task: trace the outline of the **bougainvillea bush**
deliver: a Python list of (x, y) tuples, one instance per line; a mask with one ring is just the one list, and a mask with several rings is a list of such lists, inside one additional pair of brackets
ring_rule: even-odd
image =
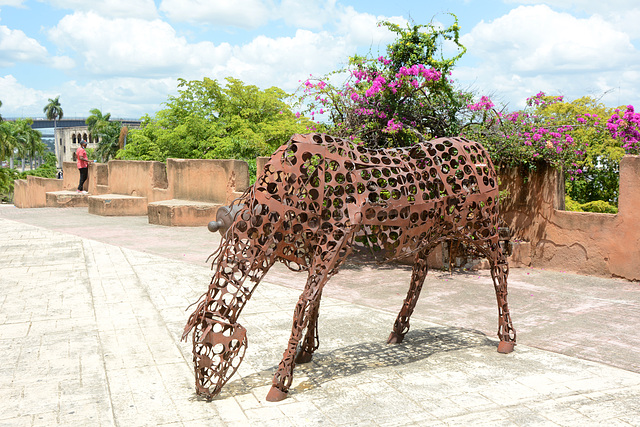
[(567, 103), (562, 96), (550, 96), (541, 92), (527, 99), (526, 108), (515, 112), (504, 113), (496, 110), (488, 98), (481, 99), (472, 109), (483, 113), (481, 119), (471, 123), (465, 129), (465, 136), (482, 141), (490, 152), (495, 163), (501, 166), (519, 166), (534, 169), (539, 162), (544, 162), (562, 170), (566, 178), (565, 188), (568, 196), (580, 204), (601, 200), (616, 206), (618, 197), (618, 166), (620, 158), (625, 154), (624, 140), (628, 146), (627, 153), (633, 149), (633, 131), (627, 124), (629, 120), (617, 124), (618, 134), (613, 133), (611, 123), (616, 113), (591, 97), (583, 97)]
[[(379, 23), (398, 35), (396, 41), (387, 47), (387, 55), (372, 57), (357, 56), (350, 58), (348, 68), (320, 78), (310, 78), (303, 82), (300, 102), (304, 113), (314, 119), (323, 116), (331, 132), (371, 147), (407, 146), (421, 139), (458, 135), (471, 95), (456, 91), (450, 76), (455, 62), (465, 53), (465, 47), (459, 43), (459, 29), (457, 18), (452, 15), (455, 23), (445, 28), (432, 23), (425, 25), (408, 25), (404, 28), (389, 22)], [(443, 57), (442, 44), (448, 40), (458, 50), (454, 57)], [(336, 84), (331, 82), (339, 75), (347, 76), (342, 83)]]
[[(526, 100), (526, 107), (515, 112), (496, 106), (488, 95), (476, 97), (468, 91), (457, 89), (451, 76), (455, 63), (467, 51), (459, 41), (458, 19), (453, 15), (453, 23), (447, 27), (435, 24), (399, 26), (388, 22), (379, 23), (396, 34), (396, 40), (388, 46), (384, 55), (355, 56), (349, 59), (347, 68), (319, 78), (311, 77), (301, 83), (298, 116), (306, 115), (329, 132), (372, 148), (406, 146), (421, 140), (460, 135), (481, 142), (488, 150), (497, 167), (518, 167), (533, 169), (542, 162), (564, 171), (566, 178), (566, 189), (570, 199), (581, 205), (600, 200), (616, 206), (618, 195), (618, 162), (625, 153), (638, 153), (640, 146), (640, 114), (635, 113), (632, 106), (614, 111), (605, 107), (592, 97), (583, 97), (567, 103), (562, 96), (553, 96), (540, 92)], [(455, 53), (447, 58), (443, 53), (444, 42), (449, 44), (447, 51)]]
[(616, 109), (615, 111), (608, 120), (606, 125), (612, 136), (620, 141), (624, 149), (627, 154), (640, 154), (640, 113), (634, 113), (634, 105), (628, 105), (623, 113), (620, 109)]

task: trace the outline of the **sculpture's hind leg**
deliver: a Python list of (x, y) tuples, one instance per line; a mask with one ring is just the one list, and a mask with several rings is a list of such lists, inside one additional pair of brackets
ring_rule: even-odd
[(508, 265), (500, 247), (496, 244), (496, 248), (497, 255), (492, 261), (491, 268), (491, 272), (497, 298), (499, 318), (498, 335), (500, 342), (498, 348), (498, 352), (503, 353), (510, 353), (514, 348), (516, 340), (516, 333), (512, 324), (507, 299), (507, 280), (509, 269)]
[(471, 241), (470, 243), (475, 244), (480, 251), (485, 254), (491, 265), (491, 273), (497, 299), (499, 319), (498, 320), (498, 336), (500, 340), (498, 348), (498, 352), (503, 353), (510, 353), (514, 348), (516, 341), (516, 333), (512, 324), (507, 299), (507, 281), (509, 270), (508, 264), (496, 237), (494, 241), (488, 240), (483, 242)]
[(321, 292), (309, 308), (308, 315), (309, 319), (305, 336), (300, 345), (296, 354), (295, 363), (300, 364), (311, 362), (314, 351), (319, 347), (318, 326), (319, 309), (321, 298)]
[(393, 344), (402, 342), (404, 337), (410, 328), (409, 321), (418, 299), (428, 271), (427, 258), (429, 251), (421, 251), (416, 257), (413, 268), (411, 281), (409, 290), (396, 320), (392, 331), (388, 339), (388, 344)]

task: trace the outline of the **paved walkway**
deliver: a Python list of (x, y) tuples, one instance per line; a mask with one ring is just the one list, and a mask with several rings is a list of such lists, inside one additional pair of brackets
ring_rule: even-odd
[(289, 334), (292, 311), (305, 277), (277, 266), (267, 275), (239, 320), (248, 329), (249, 349), (239, 371), (216, 400), (208, 402), (195, 396), (189, 343), (179, 341), (188, 313), (184, 309), (206, 290), (212, 272), (204, 261), (217, 245), (217, 237), (203, 228), (173, 228), (149, 225), (144, 217), (100, 217), (87, 214), (86, 208), (21, 210), (9, 205), (0, 205), (0, 425), (185, 425), (364, 425), (368, 426), (445, 425), (640, 425), (640, 329), (640, 284), (531, 269), (513, 269), (510, 276), (510, 303), (519, 343), (514, 354), (497, 354), (495, 298), (487, 272), (455, 274), (431, 271), (404, 344), (392, 346), (384, 344), (408, 286), (409, 268), (401, 266), (374, 266), (355, 260), (327, 284), (320, 314), (320, 348), (310, 364), (297, 366), (291, 394), (284, 402), (270, 403), (264, 400)]

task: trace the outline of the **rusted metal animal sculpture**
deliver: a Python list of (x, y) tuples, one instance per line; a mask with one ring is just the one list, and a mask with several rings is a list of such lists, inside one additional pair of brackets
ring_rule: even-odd
[(238, 322), (238, 317), (257, 286), (275, 261), (283, 261), (291, 270), (308, 272), (308, 281), (294, 310), (292, 332), (267, 397), (270, 402), (284, 399), (291, 385), (295, 363), (309, 362), (318, 346), (318, 314), (322, 290), (328, 279), (336, 273), (355, 245), (367, 246), (375, 253), (386, 259), (414, 257), (415, 261), (409, 291), (388, 338), (389, 343), (400, 343), (409, 329), (409, 322), (427, 273), (427, 254), (443, 239), (457, 239), (472, 246), (489, 260), (498, 304), (498, 352), (512, 352), (516, 339), (507, 304), (508, 265), (498, 242), (498, 182), (491, 160), (480, 144), (460, 138), (441, 138), (406, 148), (371, 150), (346, 140), (320, 134), (294, 135), (273, 154), (255, 185), (229, 207), (219, 212), (218, 221), (210, 224), (210, 229), (220, 229), (224, 236), (220, 246), (213, 256), (216, 269), (208, 290), (200, 299), (184, 330), (183, 339), (192, 331), (194, 361), (197, 393), (210, 398), (216, 395), (237, 369), (246, 351), (246, 331)]

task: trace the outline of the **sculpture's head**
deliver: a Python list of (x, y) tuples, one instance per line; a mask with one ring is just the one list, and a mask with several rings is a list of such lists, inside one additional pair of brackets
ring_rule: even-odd
[(195, 365), (196, 385), (196, 394), (211, 398), (218, 394), (221, 389), (237, 370), (244, 356), (247, 346), (246, 329), (237, 323), (231, 324), (221, 319), (210, 317), (205, 315), (194, 329), (193, 338), (193, 360)]

